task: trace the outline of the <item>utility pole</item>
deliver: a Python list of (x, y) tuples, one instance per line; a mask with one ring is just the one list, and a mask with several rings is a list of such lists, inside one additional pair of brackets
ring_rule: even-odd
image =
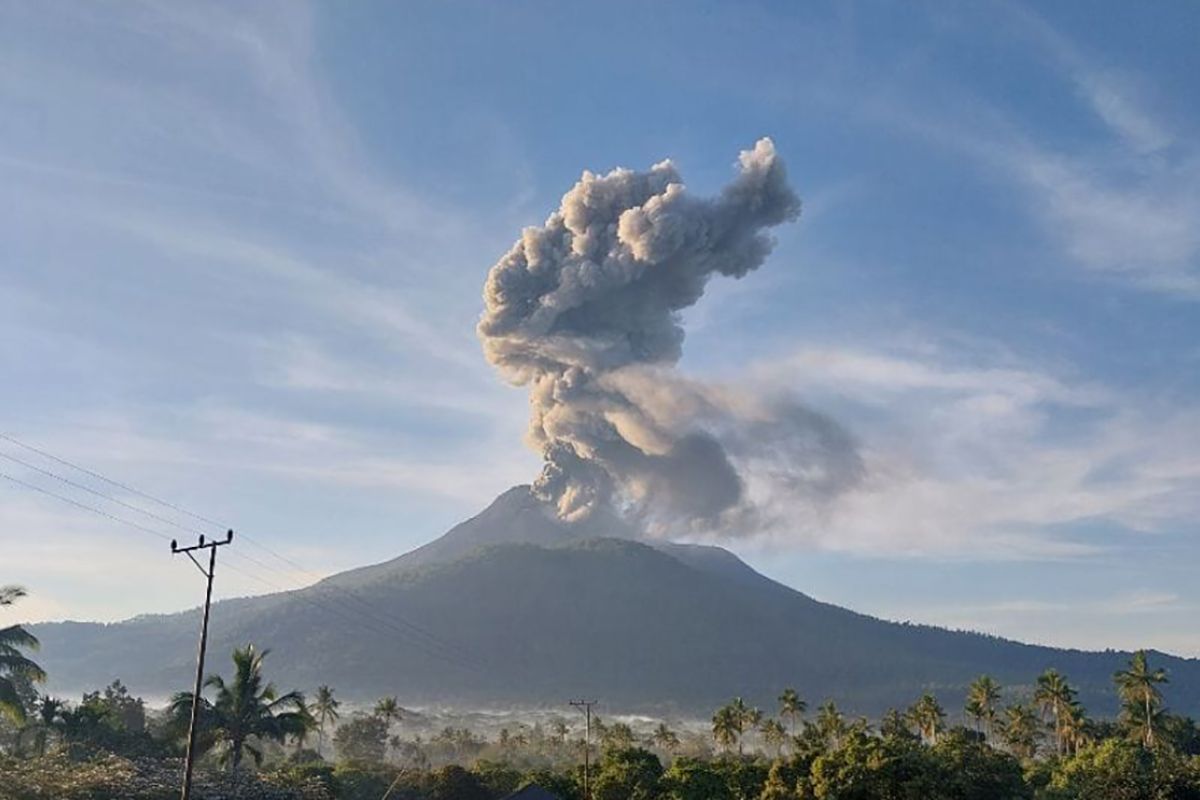
[(590, 800), (589, 768), (590, 764), (590, 733), (591, 711), (593, 706), (598, 702), (594, 700), (570, 700), (569, 705), (581, 710), (585, 715), (585, 737), (584, 760), (584, 787), (583, 800)]
[[(197, 545), (180, 548), (174, 539), (171, 543), (172, 554), (184, 553), (206, 577), (207, 585), (198, 652), (198, 659), (188, 735), (181, 800), (190, 800), (192, 788), (198, 716), (200, 707), (212, 590), (215, 569), (217, 548), (231, 543), (233, 539), (233, 531), (229, 530), (224, 540), (205, 541), (204, 535), (200, 535)], [(209, 549), (209, 560), (207, 571), (191, 552)]]

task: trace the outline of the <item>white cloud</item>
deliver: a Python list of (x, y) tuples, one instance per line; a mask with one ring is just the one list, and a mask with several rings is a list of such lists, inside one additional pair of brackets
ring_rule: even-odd
[(1079, 96), (1098, 118), (1133, 150), (1141, 154), (1149, 154), (1170, 146), (1177, 139), (1163, 122), (1140, 103), (1137, 98), (1148, 94), (1148, 87), (1139, 83), (1135, 76), (1112, 67), (1102, 68), (1094, 65), (1084, 52), (1040, 17), (1020, 5), (1008, 4), (1002, 7), (1028, 38), (1042, 49), (1076, 86)]
[(1105, 168), (1105, 156), (1072, 160), (1032, 146), (1014, 148), (1004, 156), (1013, 168), (1011, 173), (1022, 179), (1035, 196), (1046, 228), (1078, 263), (1154, 290), (1200, 298), (1200, 228), (1194, 222), (1200, 218), (1200, 160), (1195, 154), (1177, 163), (1154, 162), (1134, 164), (1137, 174), (1132, 177), (1109, 174)]
[(798, 539), (826, 549), (877, 555), (980, 559), (1073, 558), (1100, 552), (1111, 544), (1088, 536), (1087, 530), (1118, 526), (1132, 535), (1150, 535), (1180, 528), (1200, 510), (1200, 408), (1162, 407), (1151, 398), (1121, 392), (1010, 360), (990, 367), (980, 355), (827, 346), (803, 348), (786, 357), (754, 367), (751, 380), (767, 392), (786, 388), (845, 423), (856, 435), (866, 467), (866, 479), (821, 509), (799, 506), (784, 515), (792, 526), (778, 532), (776, 545), (790, 546)]
[(929, 106), (927, 85), (920, 94), (895, 87), (856, 105), (856, 112), (933, 143), (941, 150), (959, 154), (977, 162), (993, 180), (1014, 186), (1028, 198), (1030, 214), (1047, 236), (1077, 266), (1097, 275), (1151, 291), (1200, 300), (1200, 193), (1200, 152), (1194, 131), (1178, 130), (1139, 101), (1149, 93), (1139, 75), (1096, 65), (1093, 58), (1032, 13), (1010, 5), (1003, 19), (1013, 24), (1016, 42), (1042, 59), (1070, 86), (1080, 108), (1100, 123), (1104, 136), (1066, 150), (1034, 122), (1025, 121), (967, 88), (943, 85), (938, 106)]

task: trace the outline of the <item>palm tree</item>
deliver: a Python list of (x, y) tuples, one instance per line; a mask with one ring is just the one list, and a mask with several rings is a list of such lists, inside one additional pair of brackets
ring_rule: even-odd
[(552, 723), (552, 729), (554, 734), (558, 739), (559, 746), (565, 746), (567, 738), (570, 732), (570, 727), (564, 719), (560, 718), (556, 718)]
[(780, 715), (789, 719), (790, 723), (790, 735), (795, 736), (796, 721), (807, 711), (807, 704), (793, 688), (786, 688), (779, 697)]
[(1044, 719), (1050, 717), (1055, 735), (1056, 753), (1061, 755), (1064, 748), (1063, 719), (1075, 701), (1075, 690), (1070, 686), (1065, 677), (1053, 669), (1047, 669), (1037, 680), (1037, 687), (1034, 694), (1034, 700), (1038, 705)]
[(880, 734), (886, 738), (894, 738), (907, 739), (913, 736), (909, 723), (904, 714), (894, 708), (887, 710), (881, 719), (880, 728)]
[(976, 730), (982, 727), (987, 739), (991, 739), (994, 732), (994, 726), (997, 710), (997, 706), (1001, 698), (1001, 686), (988, 675), (981, 675), (970, 685), (967, 696), (966, 711), (976, 722)]
[(390, 696), (379, 699), (376, 704), (374, 710), (374, 714), (381, 719), (389, 729), (393, 723), (402, 719), (402, 715), (398, 700), (395, 696)]
[(38, 725), (36, 739), (35, 738), (38, 756), (44, 756), (46, 751), (51, 733), (61, 724), (61, 715), (65, 708), (63, 701), (46, 695), (40, 701), (37, 708), (38, 714)]
[[(45, 680), (45, 672), (34, 662), (21, 653), (21, 649), (36, 650), (39, 644), (37, 638), (18, 625), (0, 628), (0, 715), (7, 716), (15, 722), (23, 722), (26, 717), (25, 705), (20, 692), (20, 687), (26, 687), (31, 683)], [(2, 586), (0, 590), (0, 606), (8, 606), (25, 595), (25, 589), (17, 586)]]
[(837, 708), (834, 702), (831, 698), (818, 709), (816, 721), (816, 728), (827, 743), (834, 747), (839, 746), (841, 740), (847, 731), (847, 726), (843, 715)]
[(664, 723), (660, 723), (651, 735), (650, 740), (653, 745), (668, 753), (674, 753), (679, 746), (680, 742), (678, 735), (673, 731)]
[(385, 731), (390, 731), (393, 722), (400, 720), (402, 717), (398, 700), (395, 696), (388, 696), (378, 700), (373, 711), (374, 715), (383, 721), (385, 727)]
[(1031, 758), (1036, 754), (1038, 741), (1042, 731), (1041, 722), (1035, 710), (1025, 705), (1018, 704), (1006, 708), (1003, 734), (1006, 742), (1015, 754), (1024, 758)]
[(1123, 715), (1134, 730), (1139, 730), (1142, 743), (1147, 747), (1153, 747), (1156, 721), (1161, 718), (1162, 695), (1158, 685), (1168, 683), (1166, 672), (1161, 668), (1153, 670), (1148, 667), (1146, 650), (1140, 650), (1133, 654), (1127, 669), (1114, 673), (1114, 679), (1124, 704)]
[(1059, 718), (1059, 733), (1064, 750), (1067, 755), (1078, 752), (1081, 745), (1087, 742), (1089, 724), (1085, 709), (1077, 702), (1072, 702), (1064, 711)]
[(782, 754), (782, 749), (789, 736), (788, 732), (781, 722), (775, 719), (769, 719), (761, 724), (761, 730), (764, 742), (775, 750), (775, 758), (780, 758)]
[[(732, 702), (718, 712), (718, 716), (723, 714), (727, 717), (723, 721), (733, 725), (736, 734), (734, 740), (738, 747), (739, 754), (743, 753), (742, 737), (746, 731), (756, 728), (762, 718), (761, 710), (748, 706), (741, 697), (735, 697)], [(714, 716), (714, 737), (716, 734), (716, 716)]]
[(331, 722), (336, 722), (340, 716), (338, 710), (340, 703), (334, 696), (334, 690), (327, 685), (322, 685), (317, 688), (315, 700), (308, 708), (309, 713), (313, 715), (317, 723), (318, 741), (318, 751), (323, 757), (323, 739), (326, 727)]
[(628, 724), (620, 722), (616, 722), (606, 727), (600, 739), (605, 751), (619, 751), (633, 747), (636, 741), (636, 737)]
[(742, 723), (735, 709), (730, 705), (726, 705), (716, 711), (712, 719), (712, 731), (713, 737), (718, 746), (725, 750), (729, 749), (735, 744), (739, 743)]
[[(245, 752), (249, 752), (257, 765), (262, 762), (263, 752), (257, 745), (257, 741), (266, 740), (282, 743), (290, 736), (297, 738), (317, 724), (306, 708), (303, 695), (295, 690), (280, 696), (272, 683), (264, 683), (263, 662), (269, 651), (258, 651), (253, 644), (233, 650), (232, 658), (235, 668), (233, 680), (227, 683), (220, 675), (209, 675), (203, 686), (217, 690), (215, 700), (211, 702), (201, 697), (201, 730), (225, 744), (227, 760), (233, 772), (237, 773)], [(192, 692), (180, 692), (171, 699), (170, 712), (176, 720), (186, 719), (192, 704)]]
[[(757, 708), (747, 708), (742, 714), (742, 727), (743, 733), (748, 733), (759, 729), (764, 717), (763, 712)], [(739, 746), (739, 753), (743, 752), (740, 744)]]
[(932, 693), (926, 692), (908, 711), (908, 718), (918, 730), (925, 741), (930, 744), (936, 744), (938, 734), (941, 729), (946, 716), (944, 711)]

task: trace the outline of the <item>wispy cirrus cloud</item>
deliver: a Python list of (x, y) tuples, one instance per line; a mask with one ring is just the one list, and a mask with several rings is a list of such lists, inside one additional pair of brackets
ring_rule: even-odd
[(781, 524), (763, 544), (788, 547), (800, 542), (825, 549), (875, 555), (961, 559), (1048, 559), (1088, 557), (1120, 545), (1088, 531), (1117, 527), (1133, 538), (1173, 531), (1200, 512), (1200, 409), (1160, 405), (1151, 397), (1117, 390), (1030, 362), (963, 351), (830, 345), (805, 347), (752, 368), (750, 381), (765, 393), (783, 387), (821, 409), (836, 409), (835, 417), (855, 434), (864, 464), (864, 479), (825, 505), (779, 509)]
[(1063, 145), (1058, 129), (1039, 118), (1027, 119), (983, 93), (939, 75), (939, 104), (930, 104), (926, 84), (918, 95), (903, 81), (892, 81), (856, 105), (855, 112), (972, 160), (992, 181), (1015, 188), (1027, 198), (1028, 213), (1050, 242), (1076, 266), (1096, 277), (1186, 300), (1200, 299), (1200, 231), (1193, 221), (1200, 217), (1200, 153), (1196, 133), (1147, 105), (1152, 81), (1133, 70), (1098, 64), (1095, 57), (1029, 9), (1008, 3), (995, 5), (995, 34), (1026, 56), (1044, 62), (1047, 73), (1067, 91), (1061, 113), (1085, 117), (1098, 124), (1100, 135), (1071, 146)]

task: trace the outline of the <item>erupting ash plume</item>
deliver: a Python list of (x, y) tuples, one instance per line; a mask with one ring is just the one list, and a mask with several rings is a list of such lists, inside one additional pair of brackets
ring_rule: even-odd
[(774, 245), (766, 229), (798, 217), (800, 205), (770, 138), (741, 153), (737, 177), (714, 199), (689, 196), (675, 167), (667, 160), (642, 173), (620, 168), (602, 176), (586, 172), (542, 227), (525, 228), (518, 243), (490, 270), (484, 292), (485, 310), (478, 328), (486, 356), (511, 383), (530, 386), (532, 414), (527, 440), (546, 460), (534, 490), (566, 520), (580, 520), (604, 505), (637, 517), (649, 531), (761, 529), (783, 495), (828, 496), (855, 480), (861, 468), (851, 439), (835, 423), (786, 399), (758, 397), (731, 387), (711, 386), (684, 379), (675, 372), (684, 337), (678, 313), (697, 302), (714, 273), (739, 279), (763, 263)]

